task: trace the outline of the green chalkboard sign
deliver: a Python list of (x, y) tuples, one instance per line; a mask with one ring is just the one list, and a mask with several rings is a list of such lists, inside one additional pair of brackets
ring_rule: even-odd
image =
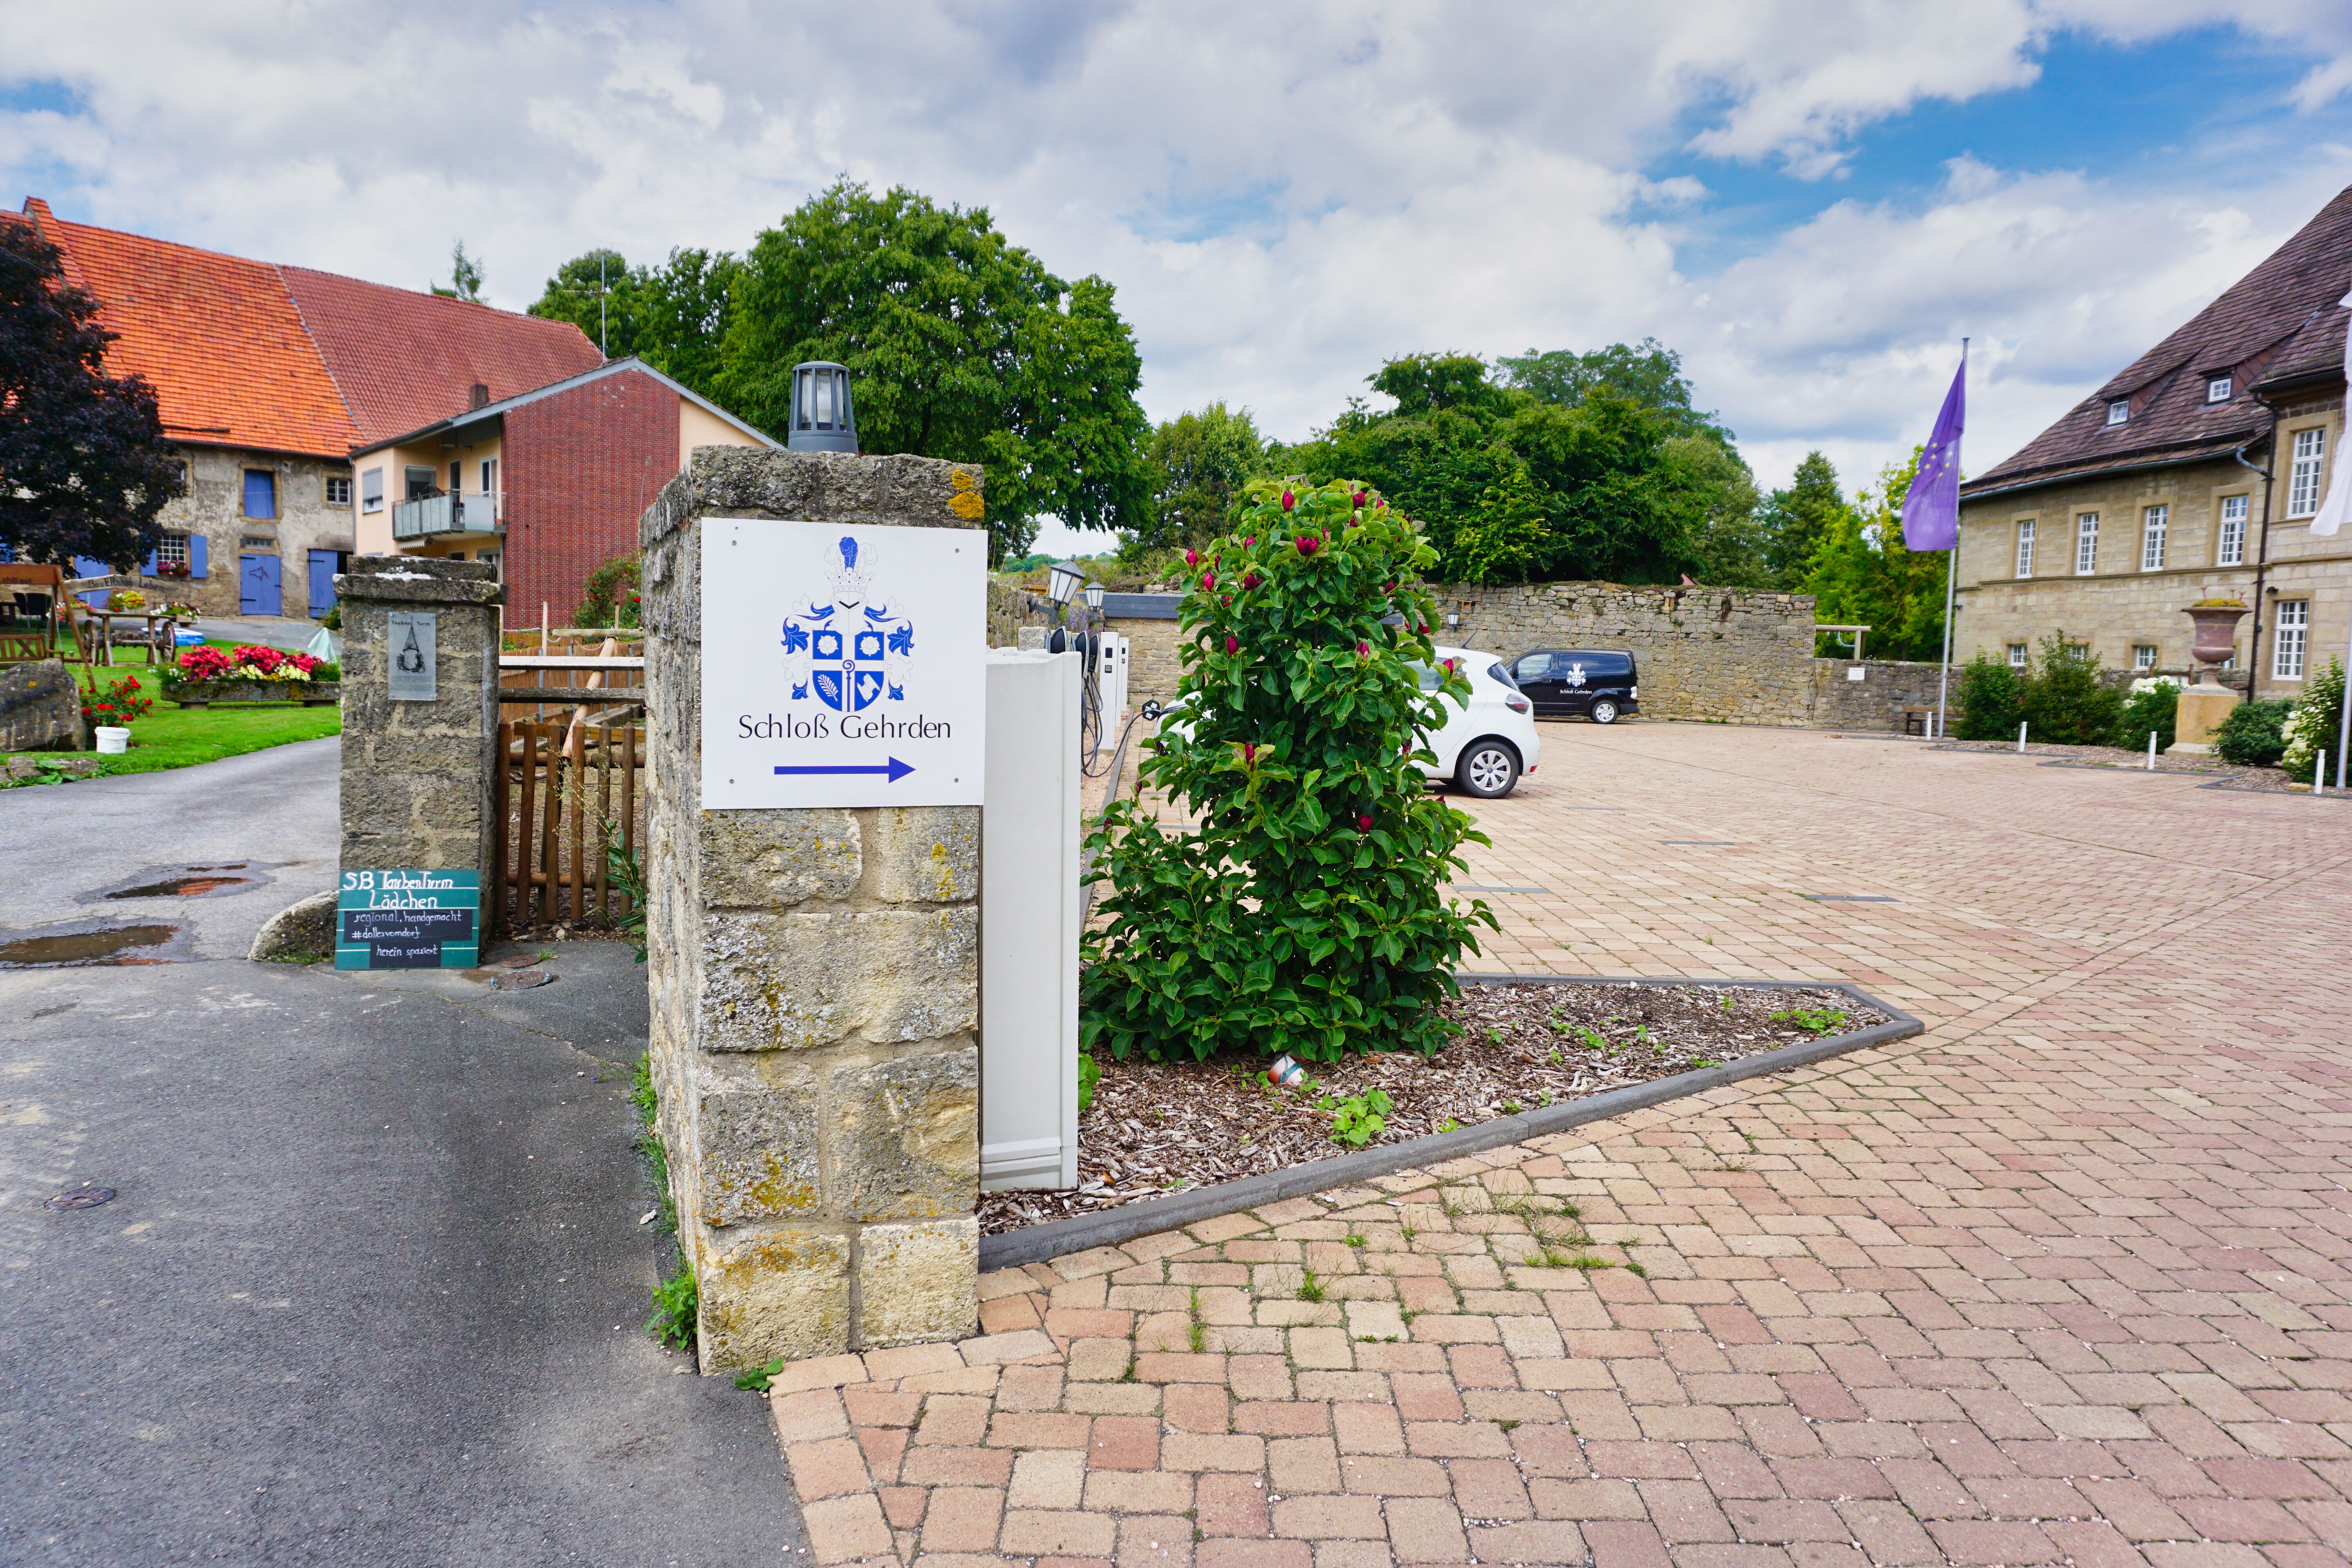
[(475, 869), (393, 869), (342, 872), (338, 903), (336, 962), (337, 969), (473, 968), (479, 964), (480, 878)]

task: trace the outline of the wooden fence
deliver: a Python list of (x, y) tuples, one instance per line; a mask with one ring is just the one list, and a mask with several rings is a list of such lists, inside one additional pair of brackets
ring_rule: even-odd
[(612, 879), (607, 849), (616, 845), (625, 860), (637, 863), (643, 834), (645, 731), (635, 724), (584, 724), (577, 713), (551, 721), (502, 719), (497, 730), (500, 763), (495, 773), (493, 881), (487, 916), (494, 930), (509, 931), (557, 925), (581, 929), (614, 929), (635, 908), (627, 892)]

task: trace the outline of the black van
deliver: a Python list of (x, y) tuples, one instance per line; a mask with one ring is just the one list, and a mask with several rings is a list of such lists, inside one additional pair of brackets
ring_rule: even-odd
[(1532, 702), (1536, 718), (1589, 717), (1597, 723), (1612, 724), (1620, 716), (1638, 713), (1638, 671), (1633, 654), (1622, 650), (1550, 649), (1526, 652), (1508, 666), (1513, 680)]

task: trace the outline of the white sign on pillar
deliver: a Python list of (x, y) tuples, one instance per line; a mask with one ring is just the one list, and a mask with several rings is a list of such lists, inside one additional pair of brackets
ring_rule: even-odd
[(981, 805), (984, 791), (986, 534), (981, 531), (713, 517), (703, 522), (701, 616), (702, 805), (708, 809)]

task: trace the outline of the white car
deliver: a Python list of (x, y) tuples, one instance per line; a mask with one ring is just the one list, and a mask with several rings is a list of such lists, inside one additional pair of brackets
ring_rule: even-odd
[[(1467, 700), (1440, 699), (1449, 711), (1444, 726), (1422, 739), (1437, 760), (1423, 766), (1433, 779), (1450, 779), (1465, 794), (1484, 799), (1508, 795), (1522, 774), (1536, 771), (1541, 748), (1532, 716), (1532, 702), (1521, 693), (1496, 655), (1471, 649), (1440, 647), (1434, 652), (1441, 662), (1454, 662), (1472, 688)], [(1417, 665), (1423, 690), (1436, 690), (1442, 678), (1436, 668)]]
[[(1432, 780), (1450, 780), (1467, 795), (1492, 799), (1508, 795), (1522, 774), (1534, 772), (1541, 748), (1532, 718), (1532, 703), (1513, 683), (1505, 667), (1493, 654), (1441, 646), (1433, 651), (1440, 661), (1454, 661), (1470, 685), (1468, 699), (1441, 698), (1449, 713), (1445, 723), (1433, 733), (1423, 733), (1422, 742), (1437, 759), (1423, 766)], [(1183, 731), (1189, 700), (1181, 698), (1166, 709), (1159, 723), (1162, 733)], [(1414, 663), (1423, 690), (1436, 691), (1443, 679), (1436, 667)]]

